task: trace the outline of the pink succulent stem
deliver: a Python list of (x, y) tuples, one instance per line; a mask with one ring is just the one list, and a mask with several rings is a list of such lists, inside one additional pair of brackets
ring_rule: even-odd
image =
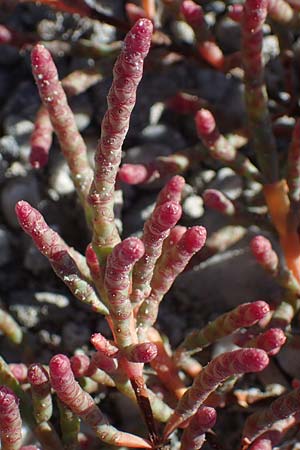
[(198, 96), (194, 95), (184, 92), (179, 92), (169, 99), (166, 102), (167, 107), (178, 114), (195, 114), (200, 108), (207, 107), (208, 103), (205, 99), (199, 98)]
[(21, 363), (11, 363), (10, 365), (9, 363), (9, 368), (16, 379), (20, 384), (24, 383), (27, 381), (28, 369), (26, 365)]
[(124, 446), (136, 448), (151, 448), (151, 444), (144, 439), (137, 436), (119, 431), (108, 423), (106, 419), (90, 395), (83, 391), (79, 385), (75, 380), (72, 372), (70, 363), (67, 357), (63, 355), (56, 355), (51, 360), (49, 365), (50, 371), (50, 379), (53, 388), (62, 402), (66, 404), (69, 408), (90, 426), (101, 440), (108, 444), (120, 447)]
[(49, 114), (52, 125), (58, 137), (63, 154), (69, 166), (76, 189), (88, 215), (88, 208), (86, 201), (92, 179), (92, 171), (87, 158), (87, 153), (85, 144), (76, 126), (74, 116), (67, 102), (66, 95), (58, 78), (57, 70), (51, 56), (50, 52), (42, 45), (38, 44), (33, 48), (31, 56), (33, 73), (39, 90), (42, 101)]
[(1, 446), (2, 450), (19, 450), (22, 442), (22, 420), (20, 415), (19, 406), (19, 400), (11, 389), (5, 386), (0, 386), (0, 430)]
[(43, 105), (38, 111), (37, 115), (35, 120), (34, 129), (31, 135), (30, 142), (31, 149), (30, 158), (30, 164), (35, 168), (42, 168), (47, 164), (48, 160), (49, 151), (52, 144), (52, 137), (53, 129), (52, 125), (48, 111)]
[(59, 411), (59, 416), (60, 428), (62, 436), (63, 446), (64, 444), (64, 450), (78, 450), (79, 439), (80, 423), (80, 419), (77, 415), (72, 412), (70, 408), (58, 399), (57, 398), (57, 402)]
[(169, 290), (177, 277), (183, 271), (194, 254), (202, 249), (205, 243), (206, 237), (206, 231), (204, 227), (196, 226), (185, 231), (176, 244), (173, 241), (173, 246), (163, 253), (161, 257), (156, 264), (151, 282), (151, 291), (149, 297), (146, 298), (140, 307), (137, 317), (138, 332), (140, 340), (145, 340), (147, 335), (147, 331), (156, 321), (158, 313), (159, 305), (165, 295)]
[(244, 4), (243, 17), (241, 24), (242, 28), (242, 59), (244, 71), (245, 97), (249, 126), (251, 135), (259, 164), (265, 183), (275, 183), (278, 179), (278, 166), (276, 144), (272, 131), (272, 127), (268, 107), (268, 100), (264, 78), (264, 67), (262, 55), (263, 29), (263, 25), (267, 16), (268, 0), (246, 0)]
[(92, 247), (92, 244), (89, 244), (86, 249), (86, 254), (85, 252), (86, 260), (87, 264), (90, 270), (92, 277), (94, 281), (98, 280), (103, 282), (102, 277), (103, 279), (103, 275), (97, 256)]
[(155, 429), (149, 398), (142, 373), (143, 365), (136, 362), (130, 362), (126, 354), (128, 349), (131, 357), (131, 353), (138, 341), (132, 307), (129, 297), (130, 280), (130, 276), (133, 266), (144, 254), (144, 244), (137, 238), (132, 237), (126, 239), (116, 246), (108, 257), (107, 262), (104, 283), (107, 296), (114, 338), (119, 348), (126, 356), (119, 359), (119, 364), (128, 376), (136, 394), (137, 401), (146, 420), (151, 440), (154, 441)]
[(118, 178), (122, 181), (130, 185), (135, 185), (145, 183), (153, 180), (157, 173), (157, 169), (155, 168), (155, 164), (123, 164), (120, 168), (118, 172)]
[[(249, 450), (271, 450), (280, 443), (280, 442), (289, 430), (299, 423), (299, 413), (296, 413), (295, 415), (283, 420), (280, 420), (271, 425), (271, 430), (267, 431), (260, 436), (250, 445)], [(244, 448), (248, 447), (247, 443)]]
[[(125, 354), (125, 357), (119, 359), (119, 365), (124, 371), (130, 380), (136, 394), (137, 401), (146, 420), (151, 440), (154, 442), (155, 437), (155, 429), (150, 402), (142, 373), (143, 365), (137, 364), (137, 360), (131, 362), (129, 357), (135, 356), (130, 353), (137, 348), (138, 340), (135, 327), (135, 322), (131, 303), (129, 297), (129, 292), (131, 281), (130, 277), (133, 266), (143, 255), (145, 250), (142, 242), (137, 238), (132, 237), (126, 239), (114, 247), (106, 262), (106, 268), (104, 280), (104, 284), (110, 312), (110, 319), (115, 341), (121, 352)], [(150, 356), (144, 349), (143, 353), (138, 355), (142, 360)], [(129, 355), (126, 354), (128, 349)], [(152, 355), (154, 349), (152, 347)]]
[(206, 23), (202, 7), (191, 0), (184, 0), (181, 5), (180, 11), (184, 18), (187, 22), (193, 29), (195, 33), (197, 44), (198, 52), (203, 58), (205, 60), (215, 68), (219, 70), (223, 68), (224, 62), (224, 56), (222, 51), (215, 41)]
[(140, 344), (133, 344), (127, 347), (121, 351), (111, 343), (99, 333), (95, 333), (91, 338), (91, 342), (97, 350), (99, 352), (110, 358), (114, 357), (118, 359), (125, 355), (130, 362), (143, 363), (147, 363), (157, 356), (157, 350), (155, 345), (151, 342), (144, 343)]
[(211, 112), (207, 109), (202, 108), (196, 113), (195, 118), (196, 129), (199, 137), (203, 143), (209, 150), (211, 157), (224, 163), (236, 172), (241, 175), (251, 179), (258, 180), (260, 179), (260, 175), (256, 167), (251, 162), (251, 161), (242, 154), (220, 133), (216, 124), (215, 119)]
[(126, 239), (116, 246), (108, 257), (104, 281), (105, 288), (108, 300), (108, 304), (113, 325), (116, 343), (121, 350), (133, 344), (137, 343), (133, 313), (131, 303), (129, 299), (129, 291), (131, 282), (130, 275), (133, 267), (136, 262), (141, 259), (144, 254), (144, 246), (141, 240), (133, 237)]
[(203, 198), (205, 206), (211, 209), (213, 209), (227, 216), (234, 216), (236, 212), (236, 209), (232, 201), (222, 193), (222, 192), (215, 189), (206, 189), (203, 194)]
[(257, 301), (252, 303), (245, 303), (240, 305), (231, 311), (220, 316), (215, 320), (209, 323), (203, 329), (194, 331), (187, 335), (183, 342), (176, 351), (175, 358), (179, 361), (187, 355), (190, 355), (200, 351), (205, 347), (216, 341), (237, 331), (241, 328), (250, 327), (266, 316), (269, 312), (269, 307), (267, 303), (263, 301)]
[(133, 185), (153, 182), (158, 178), (166, 178), (173, 174), (185, 172), (189, 164), (188, 158), (183, 152), (174, 153), (166, 157), (158, 157), (154, 160), (144, 164), (123, 164), (118, 173), (118, 178), (122, 181), (128, 184)]
[(96, 351), (98, 352), (93, 353), (88, 371), (88, 375), (93, 376), (96, 368), (100, 369), (110, 375), (114, 374), (117, 371), (118, 367), (118, 360), (115, 358), (107, 356), (106, 354), (100, 351)]
[(100, 333), (96, 333), (91, 336), (91, 337), (90, 341), (97, 351), (99, 351), (103, 353), (107, 356), (111, 357), (115, 355), (119, 352), (119, 348), (113, 343), (107, 339)]
[(237, 22), (241, 22), (243, 17), (243, 5), (241, 4), (232, 4), (234, 5), (230, 5), (228, 9), (228, 17), (230, 17), (233, 21)]
[(17, 216), (20, 224), (24, 231), (30, 236), (41, 253), (46, 256), (56, 273), (69, 288), (74, 295), (81, 301), (91, 306), (96, 311), (107, 315), (108, 311), (97, 296), (93, 288), (80, 272), (76, 263), (73, 258), (74, 253), (67, 245), (58, 234), (49, 227), (40, 213), (25, 201), (19, 201), (15, 207)]
[(205, 441), (205, 434), (208, 430), (214, 426), (216, 421), (217, 415), (215, 409), (210, 407), (203, 406), (199, 408), (199, 409), (193, 417), (184, 431), (182, 437), (180, 450), (197, 450), (201, 449)]
[(133, 272), (133, 279), (131, 299), (132, 303), (137, 304), (141, 303), (145, 298), (149, 296), (151, 289), (150, 285), (156, 262), (161, 254), (163, 242), (169, 234), (171, 228), (175, 226), (181, 215), (181, 207), (179, 203), (175, 201), (169, 201), (156, 206), (150, 218), (146, 221), (143, 232), (142, 240), (145, 247), (145, 251), (144, 255), (141, 259), (135, 266)]
[(105, 372), (97, 367), (97, 360), (94, 356), (90, 359), (87, 355), (83, 354), (78, 354), (71, 357), (70, 361), (72, 370), (75, 377), (76, 378), (89, 377), (98, 384), (113, 387), (115, 386), (115, 384), (111, 377)]
[[(45, 106), (41, 106), (36, 115), (34, 126), (30, 141), (31, 145), (30, 162), (34, 168), (41, 168), (47, 165), (50, 148), (52, 144), (52, 138), (53, 128), (48, 110)], [(96, 83), (101, 80), (102, 76), (100, 73), (92, 70), (76, 70), (65, 77), (61, 82), (64, 90), (68, 97), (80, 94)]]
[(150, 362), (151, 366), (156, 373), (159, 379), (169, 391), (173, 393), (177, 398), (181, 398), (186, 389), (184, 384), (179, 375), (178, 369), (169, 353), (167, 352), (165, 344), (160, 334), (157, 330), (152, 327), (148, 331), (147, 337), (155, 344), (157, 351), (157, 356)]
[(105, 268), (100, 266), (99, 261), (95, 252), (93, 249), (92, 244), (88, 244), (85, 254), (87, 266), (88, 266), (94, 285), (100, 297), (104, 303), (107, 303), (106, 295), (104, 287), (104, 276)]
[(101, 127), (101, 138), (95, 156), (95, 166), (94, 181), (90, 190), (89, 201), (93, 209), (93, 225), (94, 229), (93, 240), (93, 246), (100, 260), (104, 259), (111, 250), (120, 240), (114, 220), (114, 198), (115, 182), (121, 159), (122, 146), (129, 126), (130, 115), (135, 104), (137, 87), (141, 79), (143, 71), (143, 62), (149, 50), (153, 26), (149, 19), (140, 19), (132, 28), (125, 38), (123, 49), (114, 67), (114, 79), (108, 95), (108, 109), (103, 119)]
[(46, 422), (51, 419), (53, 407), (52, 406), (51, 387), (48, 373), (44, 367), (40, 364), (35, 363), (31, 365), (28, 370), (28, 380), (31, 386), (31, 392), (32, 396), (33, 404), (34, 415), (37, 423)]
[[(101, 385), (109, 387), (116, 387), (115, 381), (113, 376), (111, 376), (115, 371), (117, 366), (115, 363), (111, 372), (110, 371), (111, 366), (103, 363), (103, 359), (100, 353), (96, 352), (92, 357), (86, 376), (90, 377), (90, 378), (101, 386)], [(112, 362), (110, 358), (109, 364)], [(103, 369), (99, 368), (103, 366)], [(101, 361), (98, 360), (101, 359)]]
[(79, 378), (87, 375), (88, 370), (90, 363), (90, 359), (87, 355), (83, 354), (79, 354), (72, 356), (70, 359), (71, 368), (75, 378)]
[(183, 177), (179, 175), (176, 175), (171, 178), (161, 190), (157, 198), (156, 202), (156, 206), (159, 206), (167, 202), (171, 201), (180, 203), (182, 197), (182, 193), (185, 185), (185, 181)]
[(270, 326), (277, 327), (284, 329), (289, 324), (290, 324), (298, 308), (297, 306), (300, 290), (299, 284), (291, 271), (281, 267), (279, 262), (279, 258), (273, 249), (270, 241), (263, 236), (258, 235), (251, 240), (250, 247), (253, 254), (258, 263), (268, 272), (274, 277), (277, 282), (285, 291), (284, 301), (279, 304), (273, 314), (270, 324)]
[[(30, 399), (27, 393), (23, 391), (23, 390), (12, 373), (9, 369), (9, 367), (0, 356), (0, 383), (5, 383), (5, 385), (14, 391), (14, 392), (20, 400), (20, 405), (24, 419), (33, 432), (37, 439), (42, 445), (44, 450), (53, 450), (53, 448), (59, 450), (63, 450), (63, 448), (59, 438), (53, 427), (47, 422), (44, 422), (37, 424), (33, 414)], [(1, 419), (0, 422), (1, 425)]]
[(263, 349), (270, 356), (277, 354), (286, 341), (286, 337), (284, 333), (281, 329), (277, 328), (271, 328), (266, 331), (248, 339), (244, 339), (241, 346), (245, 347), (258, 348)]
[(273, 250), (271, 242), (263, 236), (259, 235), (260, 236), (256, 236), (251, 240), (250, 247), (253, 254), (258, 263), (266, 270), (275, 276), (277, 274), (279, 267), (279, 262), (277, 254)]
[(125, 352), (124, 352), (126, 357), (130, 362), (139, 363), (148, 363), (150, 362), (157, 357), (158, 352), (157, 347), (155, 343), (149, 342), (145, 342), (143, 343), (137, 344), (126, 348)]
[(300, 389), (296, 389), (287, 394), (280, 397), (273, 401), (268, 408), (253, 414), (246, 420), (245, 426), (243, 432), (243, 444), (245, 449), (257, 439), (261, 436), (277, 422), (286, 419), (290, 418), (300, 412)]
[(228, 378), (234, 375), (238, 375), (250, 372), (258, 372), (264, 369), (268, 364), (269, 360), (267, 355), (263, 350), (257, 349), (244, 349), (222, 354), (211, 361), (200, 373), (195, 379), (192, 386), (187, 390), (179, 402), (173, 414), (167, 424), (164, 431), (164, 437), (166, 438), (178, 427), (186, 420), (193, 416), (209, 395), (222, 383)]

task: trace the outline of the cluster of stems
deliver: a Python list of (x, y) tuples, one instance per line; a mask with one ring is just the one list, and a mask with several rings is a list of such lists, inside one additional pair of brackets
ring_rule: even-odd
[[(16, 203), (16, 212), (20, 225), (47, 259), (55, 272), (76, 298), (105, 319), (110, 329), (110, 337), (95, 332), (90, 339), (95, 350), (89, 354), (54, 355), (47, 366), (36, 363), (29, 365), (7, 364), (0, 359), (0, 436), (2, 450), (35, 450), (35, 446), (22, 446), (22, 419), (32, 431), (43, 450), (74, 450), (88, 437), (81, 434), (80, 421), (91, 429), (94, 437), (111, 446), (150, 449), (162, 448), (175, 430), (181, 439), (181, 450), (198, 450), (203, 446), (207, 433), (215, 424), (217, 417), (216, 409), (227, 396), (223, 393), (245, 374), (262, 372), (285, 343), (291, 330), (291, 322), (299, 310), (300, 288), (300, 242), (299, 238), (300, 184), (300, 121), (296, 121), (288, 151), (286, 175), (281, 175), (268, 101), (262, 54), (263, 27), (268, 15), (276, 24), (294, 26), (299, 22), (293, 1), (249, 0), (232, 6), (229, 16), (241, 25), (242, 45), (240, 60), (244, 78), (248, 130), (244, 137), (252, 142), (258, 166), (239, 149), (237, 135), (225, 136), (220, 131), (210, 105), (194, 96), (180, 94), (169, 103), (182, 112), (193, 114), (196, 131), (201, 144), (145, 164), (121, 164), (122, 151), (146, 57), (154, 40), (152, 32), (157, 13), (155, 1), (145, 0), (138, 5), (127, 2), (126, 10), (131, 23), (135, 22), (125, 38), (123, 46), (115, 65), (93, 169), (88, 159), (86, 145), (76, 126), (75, 118), (68, 104), (68, 98), (83, 92), (101, 79), (102, 75), (94, 71), (76, 71), (60, 81), (50, 52), (41, 44), (34, 45), (32, 52), (32, 69), (42, 102), (37, 114), (31, 141), (31, 164), (40, 168), (46, 165), (54, 131), (70, 170), (91, 234), (90, 242), (84, 256), (72, 248), (46, 222), (41, 213), (24, 200)], [(186, 180), (180, 175), (205, 158), (220, 166), (228, 166), (248, 183), (260, 183), (271, 222), (269, 229), (277, 231), (284, 258), (283, 263), (268, 239), (259, 234), (249, 243), (254, 258), (283, 288), (283, 299), (273, 309), (263, 300), (243, 303), (187, 335), (174, 351), (170, 350), (163, 337), (155, 327), (160, 305), (178, 276), (189, 267), (191, 260), (206, 244), (206, 229), (199, 225), (189, 227), (178, 225), (182, 212), (181, 202)], [(269, 403), (268, 407), (247, 418), (242, 439), (243, 449), (271, 449), (289, 429), (299, 422), (299, 388)], [(145, 223), (140, 237), (121, 237), (116, 224), (114, 208), (117, 179), (132, 184), (149, 182), (158, 177), (167, 179), (158, 196), (153, 212)], [(226, 71), (225, 57), (208, 26), (203, 8), (191, 0), (180, 2), (165, 0), (164, 8), (190, 25), (194, 32), (197, 53), (215, 69)], [(103, 388), (116, 389), (138, 405), (147, 429), (147, 435), (140, 436), (117, 429), (104, 414), (92, 396)], [(207, 189), (203, 195), (205, 206), (217, 210), (234, 222), (239, 220), (248, 225), (254, 216), (249, 207), (244, 209), (217, 189)], [(194, 356), (229, 335), (239, 349), (214, 357), (204, 368)], [(66, 12), (99, 18), (84, 1), (44, 0), (40, 2)], [(24, 341), (22, 330), (6, 311), (0, 309), (0, 330), (16, 346)], [(211, 237), (206, 250), (213, 253), (235, 242), (231, 225)], [(20, 36), (0, 27), (0, 39), (22, 41)], [(59, 431), (53, 426), (54, 394), (58, 402)], [(243, 235), (239, 228), (237, 239)]]

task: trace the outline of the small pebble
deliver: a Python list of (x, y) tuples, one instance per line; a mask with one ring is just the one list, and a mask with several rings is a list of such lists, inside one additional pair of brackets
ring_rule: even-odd
[(196, 219), (201, 217), (203, 215), (204, 211), (203, 205), (203, 201), (201, 197), (197, 195), (189, 195), (183, 202), (183, 211), (185, 215), (192, 219)]
[(5, 160), (10, 161), (17, 159), (19, 156), (19, 146), (15, 138), (11, 136), (6, 135), (0, 138), (0, 153)]
[(49, 180), (49, 184), (51, 188), (61, 196), (70, 194), (74, 192), (75, 190), (74, 184), (71, 178), (69, 167), (65, 161), (63, 161), (57, 164), (52, 168), (51, 175)]

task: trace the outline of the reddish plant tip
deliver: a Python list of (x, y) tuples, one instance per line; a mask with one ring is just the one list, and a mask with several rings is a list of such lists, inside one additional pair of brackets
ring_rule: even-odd
[(16, 363), (18, 364), (12, 363), (10, 365), (9, 363), (9, 367), (14, 376), (18, 381), (19, 383), (23, 383), (27, 381), (28, 370), (26, 365), (21, 363)]
[(271, 250), (272, 250), (272, 246), (270, 241), (266, 238), (264, 236), (258, 235), (260, 236), (256, 236), (251, 240), (250, 247), (254, 255), (257, 256), (262, 255), (266, 253)]
[(46, 49), (44, 45), (40, 44), (36, 44), (33, 48), (31, 52), (31, 61), (34, 74), (37, 74), (38, 77), (38, 70), (43, 66), (47, 66), (47, 65), (52, 59), (50, 52)]
[(188, 94), (184, 92), (178, 92), (176, 95), (170, 98), (166, 101), (166, 105), (177, 113), (182, 114), (194, 114), (199, 110), (200, 104), (200, 103), (204, 103), (205, 101), (194, 95)]
[(97, 351), (97, 352), (93, 354), (91, 363), (93, 366), (98, 368), (108, 373), (108, 374), (113, 373), (116, 371), (118, 367), (118, 363), (117, 359), (110, 357), (99, 351)]
[(180, 204), (178, 202), (170, 201), (171, 202), (166, 202), (159, 206), (156, 211), (155, 216), (156, 221), (154, 223), (154, 227), (156, 227), (163, 231), (173, 227), (181, 217), (182, 211)]
[(144, 245), (140, 239), (133, 237), (129, 237), (116, 246), (114, 252), (118, 253), (118, 258), (121, 264), (123, 263), (126, 266), (135, 262), (140, 259), (143, 255), (145, 250)]
[(180, 11), (181, 13), (184, 17), (187, 22), (192, 26), (196, 26), (203, 23), (204, 17), (202, 7), (191, 0), (184, 0), (181, 5), (180, 7)]
[(185, 180), (182, 176), (178, 175), (176, 175), (170, 179), (167, 185), (169, 190), (170, 191), (179, 192), (181, 193), (183, 188), (185, 184)]
[(204, 245), (206, 240), (207, 234), (206, 230), (204, 227), (200, 226), (194, 226), (194, 227), (187, 229), (181, 240), (179, 245), (186, 251), (189, 253), (194, 253), (199, 251)]
[(194, 425), (197, 425), (199, 428), (208, 430), (208, 429), (213, 427), (215, 424), (217, 418), (217, 414), (215, 409), (211, 407), (202, 406), (197, 412), (193, 418)]
[(28, 202), (21, 200), (20, 202), (19, 200), (15, 206), (15, 211), (19, 221), (21, 225), (27, 218), (31, 212), (33, 208), (32, 207)]
[(272, 328), (264, 333), (265, 340), (270, 347), (276, 347), (281, 346), (285, 343), (286, 339), (286, 337), (282, 329), (274, 328)]
[(86, 375), (87, 372), (90, 364), (90, 360), (88, 356), (83, 354), (79, 354), (81, 355), (74, 355), (70, 360), (71, 368), (75, 377), (78, 378)]
[(207, 189), (203, 194), (203, 199), (206, 207), (217, 210), (221, 213), (229, 215), (233, 215), (235, 213), (235, 209), (233, 203), (221, 192), (217, 190), (213, 189)]
[(180, 225), (176, 225), (175, 227), (170, 230), (170, 233), (168, 239), (169, 246), (171, 247), (177, 244), (181, 239), (185, 233), (186, 233), (187, 229), (186, 227)]
[(180, 202), (181, 200), (182, 192), (185, 185), (185, 181), (183, 177), (176, 175), (171, 178), (160, 192), (156, 202), (157, 207), (168, 202), (175, 202), (176, 204)]
[(286, 340), (286, 337), (282, 329), (276, 328), (271, 328), (258, 337), (257, 342), (257, 347), (261, 348), (267, 352), (271, 356), (277, 353), (284, 344)]
[(253, 33), (262, 27), (267, 15), (268, 0), (246, 0), (244, 7), (244, 25), (243, 23), (244, 28)]
[(158, 349), (157, 351), (157, 347), (154, 343), (150, 342), (149, 342), (138, 344), (131, 350), (130, 355), (130, 360), (134, 362), (144, 363), (148, 363), (154, 359), (157, 355)]
[(270, 312), (270, 308), (268, 304), (263, 301), (259, 300), (252, 303), (245, 305), (246, 315), (250, 322), (257, 321), (262, 319)]
[(213, 189), (207, 189), (203, 194), (203, 199), (206, 205), (207, 206), (211, 208), (218, 209), (218, 210), (223, 209), (224, 200), (224, 196), (220, 191)]
[(258, 349), (248, 348), (250, 349), (243, 349), (242, 351), (238, 350), (235, 352), (241, 352), (240, 355), (240, 363), (244, 369), (244, 372), (259, 372), (263, 370), (268, 364), (269, 362), (269, 358), (267, 354), (264, 350)]
[(127, 50), (131, 52), (136, 53), (135, 52), (143, 54), (147, 53), (149, 50), (153, 28), (153, 24), (149, 19), (145, 18), (140, 18), (134, 25), (131, 30), (127, 35), (124, 42)]
[(35, 363), (30, 366), (28, 370), (28, 379), (29, 383), (35, 386), (38, 386), (45, 383), (48, 383), (49, 379), (48, 373), (47, 372), (45, 368), (40, 364)]
[(277, 254), (273, 251), (271, 242), (265, 237), (259, 235), (253, 238), (250, 243), (250, 248), (252, 252), (258, 263), (265, 267), (268, 270), (272, 271), (277, 269), (278, 263), (278, 258)]
[(18, 406), (19, 402), (19, 400), (13, 391), (9, 388), (5, 386), (0, 386), (0, 414), (3, 414), (14, 405)]
[(71, 365), (69, 360), (68, 357), (62, 354), (58, 354), (53, 357), (50, 361), (49, 366), (52, 379), (53, 378), (58, 378), (62, 377), (71, 370)]
[(89, 244), (86, 249), (85, 255), (87, 263), (91, 272), (93, 276), (98, 277), (100, 274), (100, 265), (96, 254), (92, 246), (92, 244)]
[(241, 22), (241, 21), (243, 17), (243, 9), (244, 9), (242, 4), (233, 4), (235, 5), (230, 5), (228, 8), (228, 17), (234, 21), (237, 22)]
[(95, 349), (107, 355), (108, 356), (112, 356), (117, 354), (119, 350), (115, 345), (108, 340), (100, 333), (95, 333), (91, 336), (90, 340), (91, 344), (95, 347)]
[(93, 249), (92, 244), (89, 244), (86, 249), (85, 255), (87, 260), (93, 264), (98, 264), (98, 261), (97, 256), (94, 250)]
[(195, 118), (195, 122), (197, 131), (200, 137), (209, 135), (214, 131), (216, 127), (216, 123), (214, 118), (210, 111), (206, 109), (201, 109), (196, 113)]
[(95, 347), (96, 350), (103, 351), (104, 347), (105, 349), (106, 338), (99, 333), (95, 333), (91, 336), (90, 340), (91, 344)]
[(132, 185), (140, 184), (146, 181), (149, 177), (149, 171), (147, 167), (141, 164), (123, 164), (121, 168), (119, 169), (118, 174), (118, 178), (125, 183)]
[(46, 166), (48, 161), (48, 151), (41, 147), (34, 146), (31, 150), (29, 161), (32, 167), (36, 169), (42, 168)]

